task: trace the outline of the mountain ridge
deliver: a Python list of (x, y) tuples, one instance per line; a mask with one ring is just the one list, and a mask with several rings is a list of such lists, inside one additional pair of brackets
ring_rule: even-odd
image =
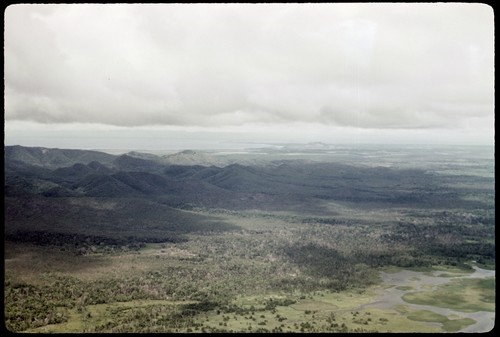
[[(163, 163), (154, 158), (150, 160), (126, 154), (110, 155), (88, 150), (70, 150), (14, 147), (5, 147), (6, 195), (38, 194), (53, 197), (59, 196), (130, 197), (162, 198), (173, 205), (194, 204), (204, 207), (224, 207), (240, 209), (262, 208), (269, 209), (291, 208), (302, 202), (303, 209), (316, 210), (325, 201), (387, 203), (409, 205), (413, 204), (448, 203), (451, 199), (460, 204), (474, 204), (472, 200), (458, 199), (456, 189), (447, 187), (446, 178), (418, 169), (396, 169), (380, 167), (362, 167), (333, 162), (312, 162), (292, 160), (278, 160), (268, 166), (232, 164), (226, 166), (178, 165)], [(195, 150), (180, 151), (187, 155), (198, 154)], [(484, 180), (481, 186), (487, 186), (488, 179), (477, 177), (477, 181)], [(105, 162), (96, 161), (101, 157)]]

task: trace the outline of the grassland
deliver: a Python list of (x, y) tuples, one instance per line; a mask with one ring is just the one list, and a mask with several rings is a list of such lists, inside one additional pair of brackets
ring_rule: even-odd
[(404, 295), (403, 298), (406, 302), (415, 304), (428, 305), (439, 307), (452, 309), (465, 312), (486, 311), (495, 311), (495, 280), (491, 278), (485, 279), (466, 279), (452, 280), (448, 283), (438, 287), (435, 291), (410, 293)]
[[(386, 251), (409, 253), (403, 247), (383, 244), (384, 226), (374, 229), (364, 224), (327, 226), (307, 220), (295, 215), (254, 212), (212, 212), (190, 211), (202, 215), (218, 216), (221, 221), (238, 226), (239, 230), (196, 233), (186, 234), (188, 240), (180, 242), (148, 243), (134, 249), (125, 247), (112, 251), (106, 249), (86, 250), (85, 254), (77, 254), (66, 247), (15, 242), (6, 242), (5, 250), (6, 280), (6, 325), (13, 331), (38, 332), (317, 332), (424, 332), (455, 331), (473, 323), (470, 319), (433, 316), (409, 309), (383, 308), (371, 305), (387, 285), (379, 283), (378, 270), (395, 272), (406, 267), (388, 264), (383, 267), (368, 264), (372, 259), (362, 261), (357, 253), (367, 247), (377, 256)], [(452, 279), (449, 286), (438, 291), (442, 298), (453, 298), (469, 311), (494, 308), (491, 280)], [(438, 264), (415, 268), (422, 271), (464, 275), (471, 270), (461, 267)], [(409, 300), (424, 302), (432, 295), (422, 292), (407, 295)], [(411, 291), (411, 287), (400, 287), (400, 290)], [(440, 305), (435, 298), (431, 305)], [(462, 293), (470, 294), (459, 298)]]
[(442, 323), (442, 329), (447, 332), (455, 332), (463, 328), (476, 322), (470, 318), (450, 319), (443, 315), (427, 310), (418, 310), (412, 312), (407, 316), (410, 320), (423, 322), (427, 322)]

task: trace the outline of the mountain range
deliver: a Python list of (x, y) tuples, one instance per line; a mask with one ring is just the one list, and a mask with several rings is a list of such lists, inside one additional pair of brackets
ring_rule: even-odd
[[(471, 177), (441, 175), (419, 169), (399, 169), (383, 167), (355, 166), (337, 162), (319, 162), (299, 160), (274, 160), (265, 165), (246, 165), (235, 163), (223, 166), (210, 165), (210, 154), (191, 151), (165, 156), (136, 153), (113, 155), (98, 151), (55, 149), (15, 146), (6, 146), (4, 150), (6, 225), (6, 233), (14, 234), (19, 231), (28, 231), (43, 228), (48, 231), (103, 235), (144, 235), (146, 229), (151, 240), (166, 233), (188, 232), (194, 230), (228, 229), (233, 227), (214, 218), (201, 217), (188, 211), (194, 208), (208, 209), (282, 211), (305, 215), (332, 216), (327, 203), (334, 202), (365, 209), (381, 207), (430, 208), (462, 207), (466, 209), (484, 205), (481, 201), (465, 197), (479, 191), (494, 198), (494, 182), (489, 177), (474, 177), (474, 185), (470, 187)], [(174, 163), (176, 158), (183, 163), (196, 162), (204, 164), (189, 165)], [(98, 205), (115, 205), (112, 207), (102, 207)]]
[[(180, 162), (185, 162), (187, 156), (209, 159), (209, 155), (192, 151), (186, 151), (164, 157), (147, 154), (131, 153), (119, 155), (113, 155), (97, 151), (36, 148), (17, 146), (5, 146), (5, 192), (7, 196), (34, 194), (49, 197), (140, 197), (161, 196), (169, 200), (176, 200), (175, 204), (186, 202), (208, 207), (240, 208), (265, 207), (270, 206), (269, 201), (279, 201), (278, 208), (286, 205), (287, 201), (294, 203), (301, 201), (310, 204), (322, 200), (365, 202), (384, 202), (410, 204), (415, 201), (421, 204), (452, 198), (457, 190), (446, 186), (447, 178), (416, 169), (395, 169), (384, 167), (364, 167), (328, 162), (308, 162), (292, 160), (276, 160), (270, 165), (251, 165), (232, 164), (225, 166), (175, 164), (164, 159), (181, 158)], [(486, 177), (482, 185), (488, 187)]]

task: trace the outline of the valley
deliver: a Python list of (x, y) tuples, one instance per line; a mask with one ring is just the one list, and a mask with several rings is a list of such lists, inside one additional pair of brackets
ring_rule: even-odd
[(98, 151), (5, 147), (5, 268), (4, 289), (6, 329), (17, 332), (455, 332), (483, 332), (491, 330), (495, 312), (495, 190), (493, 153), (490, 147), (413, 148), (409, 147), (335, 147), (322, 144), (288, 145), (231, 152), (187, 151), (176, 154), (129, 153), (113, 154)]

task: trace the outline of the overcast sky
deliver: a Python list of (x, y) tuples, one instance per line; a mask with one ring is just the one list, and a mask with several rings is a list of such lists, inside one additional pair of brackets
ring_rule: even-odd
[(322, 141), (332, 143), (411, 143), (494, 144), (494, 17), (492, 8), (485, 4), (455, 3), (319, 4), (278, 4), (50, 5), (10, 5), (5, 12), (5, 144), (58, 147), (107, 148), (158, 148), (172, 146), (176, 141), (176, 147), (207, 147), (238, 142)]

